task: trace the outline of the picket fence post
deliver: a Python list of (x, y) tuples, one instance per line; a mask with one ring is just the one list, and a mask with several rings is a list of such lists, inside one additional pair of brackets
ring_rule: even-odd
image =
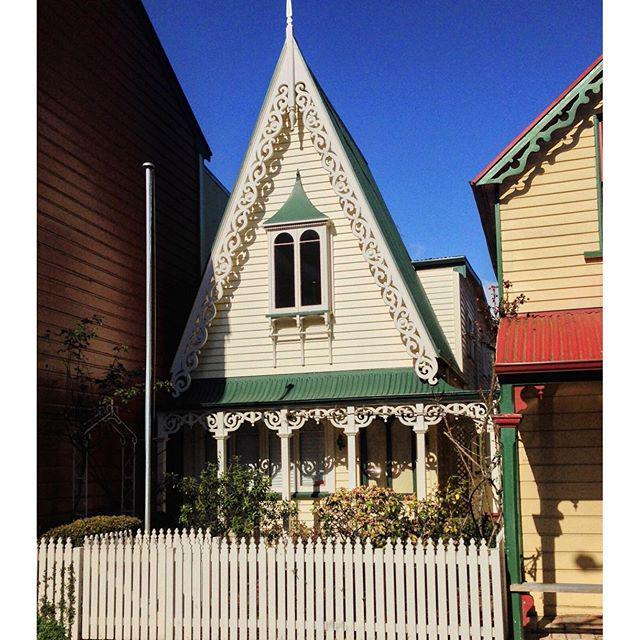
[[(393, 638), (397, 640), (505, 640), (505, 586), (502, 536), (491, 549), (484, 540), (388, 541), (374, 548), (371, 540), (293, 541), (285, 537), (276, 541), (216, 538), (206, 530), (143, 532), (87, 536), (82, 546), (73, 547), (70, 540), (40, 540), (37, 546), (37, 594), (39, 606), (45, 600), (57, 605), (74, 603), (75, 614), (71, 630), (71, 640), (241, 640)], [(74, 578), (69, 592), (72, 571)]]

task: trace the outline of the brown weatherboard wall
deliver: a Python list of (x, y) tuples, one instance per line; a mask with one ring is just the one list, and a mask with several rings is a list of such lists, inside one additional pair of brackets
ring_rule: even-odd
[[(537, 399), (535, 391), (524, 390), (527, 404), (520, 427), (520, 481), (525, 579), (532, 582), (602, 584), (602, 382), (575, 382), (545, 385), (542, 399)], [(547, 593), (535, 595), (535, 607), (539, 616), (586, 615), (602, 615), (602, 596), (598, 594)]]
[[(79, 319), (98, 313), (105, 321), (89, 358), (98, 370), (107, 366), (118, 343), (130, 346), (124, 361), (131, 368), (142, 368), (144, 356), (145, 242), (143, 161), (153, 161), (157, 168), (157, 207), (158, 375), (164, 378), (199, 282), (199, 156), (204, 146), (197, 133), (138, 2), (111, 0), (42, 0), (38, 4), (38, 510), (39, 529), (71, 518), (71, 452), (56, 423), (64, 400), (65, 379), (58, 353), (58, 330), (74, 325)], [(94, 482), (90, 509), (97, 512), (114, 512), (114, 506)], [(113, 477), (116, 459), (107, 447), (97, 464)], [(142, 416), (139, 403), (124, 417), (140, 431)], [(140, 466), (138, 488), (142, 487)]]

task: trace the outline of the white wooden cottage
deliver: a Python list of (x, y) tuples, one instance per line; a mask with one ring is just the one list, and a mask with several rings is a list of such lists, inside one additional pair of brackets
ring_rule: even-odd
[(456, 460), (438, 429), (444, 413), (458, 415), (472, 436), (487, 410), (477, 389), (486, 387), (491, 355), (477, 334), (484, 317), (477, 305), (487, 305), (479, 280), (464, 257), (412, 262), (364, 157), (307, 65), (295, 39), (289, 15), (286, 38), (236, 182), (216, 235), (204, 276), (172, 366), (175, 401), (159, 414), (159, 475), (167, 468), (167, 441), (180, 433), (184, 475), (197, 474), (207, 460), (218, 459), (223, 467), (235, 455), (242, 464), (258, 465), (270, 474), (274, 488), (301, 501), (301, 514), (309, 514), (312, 500), (338, 488), (373, 483), (422, 497), (455, 470)]

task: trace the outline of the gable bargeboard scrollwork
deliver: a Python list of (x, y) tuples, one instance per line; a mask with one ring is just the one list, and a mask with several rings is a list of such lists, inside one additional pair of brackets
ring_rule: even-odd
[(581, 107), (594, 101), (597, 96), (601, 94), (603, 86), (603, 74), (601, 69), (582, 85), (573, 99), (568, 102), (557, 116), (547, 123), (532, 132), (529, 139), (523, 148), (516, 148), (505, 161), (500, 163), (500, 169), (486, 179), (486, 183), (502, 184), (509, 178), (516, 178), (525, 172), (530, 157), (541, 151), (543, 145), (549, 144), (556, 132), (561, 132), (574, 125), (579, 115)]
[(187, 389), (191, 382), (191, 372), (197, 367), (199, 355), (208, 338), (208, 330), (216, 314), (216, 301), (223, 297), (225, 287), (234, 273), (234, 269), (237, 265), (236, 258), (244, 243), (244, 237), (250, 225), (253, 208), (258, 201), (262, 185), (269, 175), (268, 166), (275, 156), (279, 136), (286, 130), (285, 125), (288, 101), (288, 89), (286, 85), (280, 85), (269, 108), (266, 125), (261, 133), (259, 144), (245, 177), (242, 193), (224, 232), (221, 244), (209, 264), (205, 277), (208, 278), (205, 292), (192, 323), (191, 333), (186, 343), (180, 346), (179, 360), (172, 372), (173, 395), (177, 397)]
[[(225, 289), (237, 268), (237, 257), (242, 248), (263, 184), (269, 177), (269, 164), (274, 158), (279, 136), (288, 131), (287, 105), (289, 88), (284, 83), (277, 90), (268, 112), (267, 123), (261, 134), (259, 144), (246, 175), (242, 193), (206, 274), (207, 286), (194, 318), (191, 322), (191, 332), (186, 342), (182, 344), (172, 372), (173, 394), (177, 397), (187, 389), (191, 382), (191, 372), (197, 367), (199, 355), (208, 338), (208, 330), (216, 314), (216, 301), (223, 297)], [(363, 214), (360, 202), (349, 182), (347, 172), (335, 151), (329, 133), (305, 84), (301, 82), (296, 85), (296, 103), (304, 128), (308, 130), (314, 147), (321, 158), (322, 166), (328, 174), (333, 191), (338, 196), (341, 209), (350, 223), (351, 231), (358, 241), (363, 256), (389, 310), (406, 350), (413, 360), (416, 373), (420, 379), (435, 385), (438, 368), (437, 357), (428, 349), (426, 337), (421, 334), (417, 324), (386, 260), (370, 223)]]

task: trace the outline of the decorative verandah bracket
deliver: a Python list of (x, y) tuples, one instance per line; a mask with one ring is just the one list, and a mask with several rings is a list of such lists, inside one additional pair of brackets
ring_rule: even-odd
[(189, 427), (199, 424), (207, 429), (216, 440), (219, 472), (223, 473), (227, 465), (226, 452), (226, 442), (232, 433), (247, 423), (253, 425), (262, 420), (267, 428), (277, 433), (281, 440), (281, 457), (283, 472), (283, 495), (287, 500), (291, 494), (290, 474), (284, 471), (291, 467), (290, 440), (296, 430), (301, 429), (308, 420), (320, 421), (327, 420), (336, 428), (342, 430), (347, 438), (347, 460), (349, 488), (355, 488), (358, 484), (357, 439), (360, 429), (368, 427), (375, 419), (388, 420), (396, 417), (401, 424), (411, 427), (416, 435), (416, 459), (423, 462), (416, 465), (416, 486), (418, 498), (425, 498), (427, 494), (426, 457), (426, 435), (448, 416), (472, 419), (478, 433), (487, 428), (491, 429), (493, 421), (501, 416), (493, 417), (489, 415), (485, 404), (481, 402), (465, 403), (421, 403), (396, 405), (295, 408), (270, 409), (247, 411), (235, 410), (204, 413), (187, 412), (183, 414), (175, 413), (160, 415), (159, 436), (165, 443), (170, 434), (176, 433), (182, 424)]

